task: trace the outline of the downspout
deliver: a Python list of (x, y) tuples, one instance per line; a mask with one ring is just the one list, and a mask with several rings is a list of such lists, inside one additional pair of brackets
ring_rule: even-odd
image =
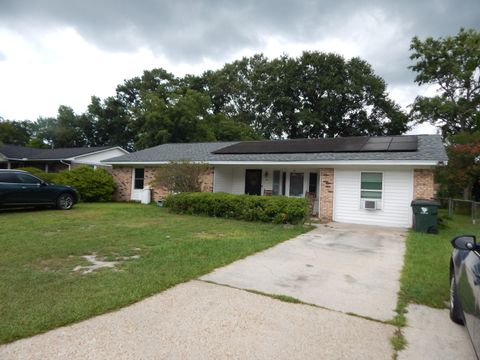
[(71, 164), (70, 163), (66, 163), (64, 160), (60, 160), (60, 164), (61, 163), (68, 166), (68, 169), (70, 172), (71, 168)]

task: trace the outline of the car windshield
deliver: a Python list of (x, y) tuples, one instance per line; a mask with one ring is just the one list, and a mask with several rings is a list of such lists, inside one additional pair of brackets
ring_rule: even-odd
[(29, 174), (19, 173), (16, 174), (20, 181), (21, 182), (27, 184), (39, 184), (43, 181)]
[(21, 182), (19, 178), (17, 177), (15, 173), (5, 172), (1, 173), (0, 174), (0, 182), (3, 183), (17, 183)]

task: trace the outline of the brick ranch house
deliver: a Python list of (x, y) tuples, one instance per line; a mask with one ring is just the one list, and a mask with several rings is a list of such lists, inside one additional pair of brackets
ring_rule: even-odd
[[(283, 195), (293, 197), (309, 197), (313, 206), (313, 211), (321, 220), (387, 226), (410, 227), (412, 223), (411, 201), (418, 198), (429, 199), (434, 197), (434, 180), (433, 173), (436, 166), (446, 164), (447, 157), (440, 135), (419, 135), (413, 136), (360, 137), (288, 140), (165, 144), (104, 161), (113, 167), (112, 173), (117, 184), (117, 201), (139, 200), (142, 189), (152, 183), (158, 166), (173, 161), (185, 160), (210, 164), (213, 169), (202, 177), (202, 190), (207, 191), (257, 195)], [(165, 189), (154, 187), (153, 200), (159, 200), (166, 195)]]

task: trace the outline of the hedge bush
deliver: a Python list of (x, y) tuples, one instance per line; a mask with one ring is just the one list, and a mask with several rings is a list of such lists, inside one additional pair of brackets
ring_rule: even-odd
[(19, 168), (16, 170), (21, 170), (29, 172), (35, 176), (43, 180), (48, 183), (56, 183), (56, 178), (58, 174), (59, 173), (47, 173), (37, 168), (33, 167), (21, 167), (23, 168)]
[(115, 183), (111, 174), (107, 171), (103, 169), (94, 169), (88, 166), (73, 167), (71, 170), (65, 170), (58, 173), (55, 179), (55, 183), (60, 184), (74, 186), (79, 192), (81, 200), (87, 202), (102, 202), (111, 201), (115, 190)]
[(302, 198), (290, 198), (282, 196), (262, 196), (238, 195), (223, 193), (217, 193), (198, 192), (194, 193), (182, 193), (168, 196), (164, 205), (177, 213), (205, 215), (251, 221), (257, 221), (279, 223), (288, 223), (295, 224), (305, 222), (309, 215), (309, 209), (307, 201)]
[(79, 192), (81, 201), (90, 202), (106, 202), (112, 200), (115, 189), (115, 183), (111, 174), (107, 171), (103, 169), (94, 169), (88, 166), (78, 166), (80, 167), (75, 167), (70, 170), (64, 170), (58, 173), (47, 173), (37, 168), (29, 167), (20, 168), (17, 170), (22, 170), (27, 171), (48, 183), (74, 186)]

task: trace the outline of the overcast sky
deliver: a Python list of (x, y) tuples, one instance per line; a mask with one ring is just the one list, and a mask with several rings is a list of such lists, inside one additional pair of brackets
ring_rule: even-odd
[[(186, 73), (199, 74), (207, 69), (215, 69), (240, 57), (262, 52), (270, 58), (285, 54), (296, 56), (306, 49), (340, 53), (346, 57), (359, 56), (372, 64), (376, 72), (386, 80), (391, 97), (404, 107), (411, 103), (417, 94), (432, 93), (433, 89), (421, 88), (413, 83), (414, 74), (409, 70), (409, 43), (414, 34), (422, 38), (429, 36), (437, 37), (456, 34), (460, 27), (480, 29), (480, 0), (362, 0), (297, 0), (293, 1), (275, 0), (218, 1), (212, 0), (183, 1), (143, 0), (0, 0), (0, 116), (7, 119), (35, 119), (40, 116), (54, 116), (60, 104), (71, 106), (77, 112), (84, 112), (93, 94), (103, 98), (114, 94), (116, 86), (124, 80), (141, 74), (143, 70), (160, 66), (180, 76)], [(428, 126), (421, 126), (415, 132), (433, 132)]]

